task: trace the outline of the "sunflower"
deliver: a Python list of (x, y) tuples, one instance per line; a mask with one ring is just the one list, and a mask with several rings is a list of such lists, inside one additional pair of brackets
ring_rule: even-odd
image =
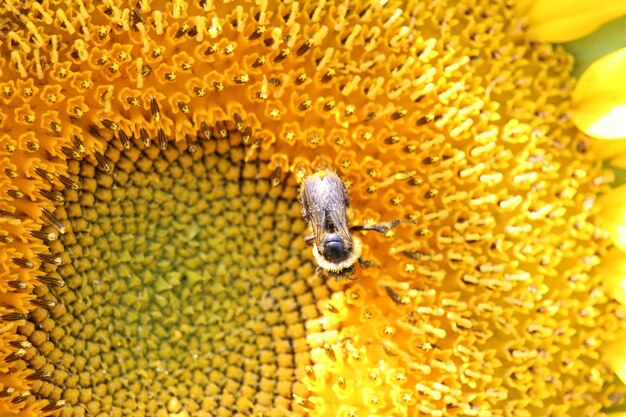
[[(524, 0), (517, 4), (520, 13), (525, 15), (530, 26), (529, 34), (536, 39), (553, 42), (570, 42), (567, 46), (575, 55), (579, 63), (576, 68), (577, 74), (584, 71), (572, 96), (572, 107), (570, 114), (577, 127), (594, 138), (607, 139), (626, 139), (626, 129), (622, 121), (626, 112), (626, 89), (622, 80), (622, 75), (626, 70), (626, 42), (624, 41), (626, 33), (626, 3), (618, 0), (606, 1), (599, 8), (588, 2), (576, 0), (568, 3), (564, 11), (564, 5), (558, 2), (549, 2), (541, 0)], [(623, 144), (608, 147), (615, 153), (622, 152)]]
[[(572, 57), (561, 48), (532, 40), (519, 12), (509, 2), (335, 2), (201, 1), (85, 3), (76, 2), (4, 2), (0, 51), (0, 157), (2, 172), (0, 191), (0, 411), (17, 416), (422, 416), (509, 416), (600, 415), (603, 408), (621, 404), (624, 390), (616, 377), (625, 367), (619, 353), (625, 333), (621, 267), (626, 260), (600, 220), (607, 205), (597, 200), (609, 190), (614, 175), (598, 161), (598, 144), (576, 129), (568, 114), (573, 88)], [(357, 232), (368, 268), (358, 266), (352, 280), (336, 280), (317, 273), (298, 199), (298, 184), (320, 168), (335, 170), (349, 188), (352, 225), (411, 219), (385, 234)]]

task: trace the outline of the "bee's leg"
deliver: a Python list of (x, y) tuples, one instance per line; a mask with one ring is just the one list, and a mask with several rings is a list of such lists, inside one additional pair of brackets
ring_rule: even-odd
[(315, 238), (315, 236), (313, 235), (309, 236), (306, 236), (304, 239), (306, 245), (312, 246)]
[(307, 279), (308, 283), (311, 285), (313, 285), (317, 280), (321, 278), (325, 278), (324, 270), (320, 267), (318, 266), (315, 271), (315, 274), (308, 278)]
[(360, 257), (358, 259), (359, 264), (364, 268), (369, 268), (374, 267), (377, 265), (372, 261), (365, 260)]
[(407, 222), (413, 223), (413, 221), (409, 219), (396, 219), (391, 221), (374, 225), (357, 225), (350, 227), (350, 231), (375, 231), (381, 233), (385, 233), (391, 230), (399, 225), (399, 224)]
[(353, 276), (354, 272), (355, 271), (350, 271), (345, 274), (341, 275), (334, 275), (334, 278), (338, 281), (343, 281), (347, 280), (350, 281), (354, 281), (360, 279), (357, 277)]

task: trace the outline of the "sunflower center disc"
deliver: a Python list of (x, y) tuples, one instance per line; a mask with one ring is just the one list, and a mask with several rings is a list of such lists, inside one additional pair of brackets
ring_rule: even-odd
[(140, 144), (127, 151), (111, 146), (105, 153), (112, 166), (109, 173), (85, 160), (69, 166), (83, 186), (78, 192), (66, 193), (67, 233), (60, 238), (65, 252), (70, 254), (71, 262), (57, 270), (67, 285), (57, 291), (58, 307), (51, 310), (48, 333), (58, 355), (44, 354), (48, 362), (61, 357), (51, 381), (39, 387), (53, 386), (76, 414), (107, 412), (111, 415), (157, 415), (184, 412), (194, 415), (229, 415), (292, 407), (292, 394), (302, 389), (293, 370), (308, 363), (308, 346), (304, 338), (306, 321), (318, 316), (317, 300), (329, 294), (321, 279), (306, 281), (314, 273), (303, 240), (305, 225), (301, 218), (295, 183), (291, 180), (272, 188), (268, 166), (262, 161), (243, 162), (243, 148), (232, 138), (204, 143), (194, 154), (172, 147), (164, 151), (155, 146), (144, 149)]

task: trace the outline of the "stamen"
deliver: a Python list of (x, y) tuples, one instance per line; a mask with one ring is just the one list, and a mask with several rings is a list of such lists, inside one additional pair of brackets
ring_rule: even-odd
[(61, 151), (65, 154), (68, 159), (72, 159), (76, 160), (80, 158), (81, 154), (76, 150), (72, 148), (65, 146), (61, 146)]
[(262, 143), (262, 139), (258, 139), (253, 141), (249, 148), (246, 152), (244, 158), (245, 163), (249, 162), (255, 156)]
[(159, 128), (157, 136), (158, 144), (162, 151), (166, 150), (168, 146), (168, 138), (162, 128)]
[(106, 119), (102, 119), (101, 121), (103, 126), (115, 132), (118, 131), (119, 127), (116, 122)]
[(17, 351), (10, 354), (3, 360), (8, 363), (13, 362), (20, 359), (26, 354), (26, 350), (24, 349), (18, 349)]
[(63, 175), (59, 175), (59, 181), (68, 189), (74, 190), (78, 190), (80, 187), (78, 183), (72, 180), (68, 177)]
[(60, 257), (48, 254), (36, 253), (37, 258), (38, 258), (44, 262), (58, 266), (62, 265), (62, 260)]
[(53, 202), (58, 203), (62, 203), (64, 200), (63, 196), (60, 192), (56, 191), (41, 189), (39, 191), (41, 195)]
[(240, 132), (243, 133), (245, 126), (243, 120), (239, 114), (238, 113), (234, 113), (235, 128)]
[(336, 362), (336, 356), (333, 348), (330, 344), (326, 343), (325, 343), (323, 347), (325, 352), (327, 356), (331, 361)]
[(224, 122), (220, 121), (217, 121), (216, 124), (216, 128), (220, 137), (223, 139), (227, 138), (228, 136), (228, 131)]
[(76, 134), (73, 134), (71, 137), (72, 142), (77, 151), (81, 154), (85, 153), (86, 149), (81, 138)]
[(191, 135), (187, 133), (186, 135), (185, 133), (185, 138), (187, 146), (187, 150), (191, 153), (195, 153), (197, 151), (197, 147)]
[(14, 340), (10, 342), (9, 341), (9, 345), (15, 347), (19, 349), (28, 349), (33, 346), (32, 345), (29, 341), (25, 340)]
[(16, 389), (12, 387), (8, 387), (3, 390), (0, 391), (0, 398), (5, 398), (10, 396), (14, 394), (15, 390)]
[(280, 167), (276, 167), (273, 172), (270, 181), (272, 188), (275, 188), (279, 186), (281, 182), (282, 169)]
[(159, 122), (162, 118), (158, 103), (156, 99), (157, 98), (151, 97), (150, 102), (151, 113), (155, 122)]
[(200, 124), (200, 131), (204, 137), (208, 140), (211, 140), (212, 136), (212, 133), (210, 128), (207, 124), (206, 122), (202, 121)]
[(57, 401), (49, 404), (41, 408), (40, 412), (49, 412), (58, 410), (64, 407), (65, 405), (65, 401), (63, 400), (59, 400)]
[(24, 313), (19, 313), (15, 312), (17, 313), (8, 313), (1, 316), (3, 321), (14, 321), (27, 320), (29, 319), (29, 315)]
[(4, 235), (0, 235), (0, 242), (5, 243), (12, 243), (14, 240), (13, 236), (6, 234), (2, 234)]
[(9, 281), (6, 283), (10, 286), (9, 287), (20, 290), (26, 289), (28, 286), (26, 282), (22, 281)]
[(315, 410), (316, 408), (315, 404), (311, 401), (307, 399), (303, 398), (300, 397), (294, 394), (294, 398), (297, 404), (304, 408), (311, 410)]
[(288, 48), (283, 48), (285, 49), (281, 49), (279, 53), (273, 60), (274, 63), (279, 63), (285, 60), (291, 53), (290, 49)]
[(261, 25), (256, 28), (253, 33), (249, 35), (248, 39), (250, 40), (254, 40), (258, 39), (264, 34), (266, 30), (265, 26), (263, 26)]
[(61, 288), (65, 286), (65, 282), (60, 278), (51, 276), (52, 275), (38, 275), (37, 274), (36, 279), (46, 285)]
[(107, 173), (111, 171), (111, 166), (106, 157), (96, 150), (95, 152), (94, 150), (94, 155), (98, 163), (99, 168), (105, 172)]
[(31, 395), (30, 391), (26, 390), (21, 392), (11, 400), (11, 403), (14, 404), (18, 404), (23, 402), (27, 400)]
[(120, 129), (117, 133), (119, 137), (120, 141), (120, 143), (124, 148), (125, 149), (130, 149), (130, 145), (131, 145), (130, 139), (124, 130)]
[(15, 199), (23, 199), (25, 196), (26, 195), (22, 192), (18, 190), (13, 189), (9, 189), (8, 191), (7, 189), (7, 194), (11, 197)]
[(141, 129), (140, 127), (140, 138), (145, 148), (146, 148), (150, 147), (151, 141), (151, 139), (146, 129), (142, 127)]
[(32, 269), (35, 267), (34, 266), (33, 262), (27, 259), (23, 258), (11, 258), (12, 262), (16, 265), (22, 268), (28, 269)]
[(44, 308), (45, 309), (49, 309), (53, 308), (57, 304), (55, 301), (47, 299), (41, 298), (37, 298), (30, 300), (30, 303), (38, 307)]
[(300, 56), (304, 54), (309, 51), (314, 44), (314, 40), (313, 38), (309, 38), (298, 48), (296, 52), (297, 56)]
[(385, 285), (385, 290), (387, 294), (390, 298), (395, 304), (399, 305), (403, 304), (403, 300), (401, 296), (390, 287), (386, 286)]

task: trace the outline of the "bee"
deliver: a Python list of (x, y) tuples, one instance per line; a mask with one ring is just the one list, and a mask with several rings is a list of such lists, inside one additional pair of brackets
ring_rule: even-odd
[(368, 226), (364, 225), (349, 226), (347, 212), (350, 202), (348, 191), (346, 185), (336, 173), (328, 169), (322, 169), (306, 177), (300, 187), (300, 199), (303, 217), (311, 227), (313, 234), (304, 238), (306, 243), (313, 246), (313, 255), (319, 267), (318, 271), (324, 271), (337, 279), (349, 277), (354, 273), (357, 261), (364, 266), (371, 266), (371, 263), (362, 259), (362, 241), (351, 233), (360, 230), (370, 230), (384, 233), (396, 226), (402, 220), (396, 220), (388, 223)]

